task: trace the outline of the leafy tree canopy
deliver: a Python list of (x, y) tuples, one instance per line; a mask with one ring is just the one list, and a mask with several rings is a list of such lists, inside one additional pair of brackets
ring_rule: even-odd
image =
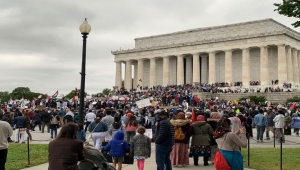
[(109, 95), (110, 94), (112, 90), (108, 88), (104, 88), (106, 89), (103, 89), (102, 93), (105, 95)]
[[(299, 19), (300, 17), (300, 1), (298, 0), (283, 0), (283, 2), (281, 3), (274, 3), (274, 7), (275, 6), (278, 8), (273, 11), (277, 11), (280, 15), (283, 15), (289, 17), (294, 17)], [(293, 23), (291, 24), (296, 28), (300, 26), (300, 21), (297, 21)]]

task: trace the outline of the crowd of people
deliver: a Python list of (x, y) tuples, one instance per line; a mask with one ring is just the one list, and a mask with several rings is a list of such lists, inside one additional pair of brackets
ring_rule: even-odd
[[(49, 133), (49, 137), (54, 139), (48, 146), (55, 149), (49, 149), (49, 169), (65, 169), (77, 166), (77, 161), (85, 161), (84, 155), (78, 155), (66, 162), (62, 159), (58, 163), (56, 156), (62, 148), (57, 146), (65, 146), (64, 150), (69, 149), (71, 155), (80, 150), (84, 151), (83, 143), (92, 138), (94, 150), (100, 151), (109, 151), (114, 167), (120, 170), (127, 152), (132, 158), (136, 160), (138, 169), (143, 170), (145, 161), (151, 156), (151, 142), (155, 142), (155, 157), (158, 170), (170, 169), (174, 166), (190, 166), (189, 157), (193, 158), (193, 166), (199, 166), (199, 157), (203, 157), (204, 166), (214, 163), (215, 154), (219, 149), (232, 169), (243, 169), (243, 159), (239, 148), (247, 146), (247, 138), (256, 138), (257, 142), (262, 142), (273, 137), (280, 142), (285, 143), (285, 135), (290, 135), (292, 127), (299, 137), (300, 121), (300, 112), (293, 103), (285, 107), (283, 105), (277, 106), (272, 105), (266, 106), (251, 106), (248, 102), (227, 103), (217, 98), (202, 100), (191, 94), (190, 88), (177, 86), (165, 91), (162, 87), (157, 87), (153, 90), (145, 92), (135, 92), (130, 95), (128, 100), (113, 100), (109, 98), (95, 102), (86, 102), (85, 107), (84, 124), (78, 124), (78, 112), (76, 107), (50, 108), (29, 107), (22, 109), (18, 107), (12, 108), (1, 108), (0, 113), (0, 131), (7, 128), (15, 130), (15, 141), (11, 140), (12, 131), (8, 130), (0, 136), (2, 141), (25, 143), (25, 132), (32, 141), (33, 138), (30, 132), (38, 129), (41, 133)], [(154, 101), (159, 101), (153, 106), (138, 108), (135, 102), (144, 98), (150, 98)], [(1, 161), (5, 163), (7, 152), (7, 145), (0, 145)], [(152, 137), (145, 135), (146, 129), (151, 129)], [(257, 128), (257, 136), (253, 137), (253, 127)], [(66, 146), (62, 143), (68, 143), (73, 140), (74, 145)], [(59, 135), (56, 131), (62, 126)], [(91, 136), (85, 136), (88, 130)], [(174, 107), (170, 107), (171, 103), (174, 103)], [(231, 159), (234, 153), (235, 160)], [(82, 143), (74, 142), (78, 140)]]

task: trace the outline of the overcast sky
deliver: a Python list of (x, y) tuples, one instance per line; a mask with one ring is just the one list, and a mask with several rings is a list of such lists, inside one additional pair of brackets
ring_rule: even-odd
[(52, 95), (58, 90), (60, 94), (67, 94), (76, 87), (80, 88), (80, 77), (82, 53), (82, 38), (78, 27), (86, 17), (92, 29), (87, 41), (86, 84), (86, 91), (90, 94), (100, 92), (105, 88), (113, 88), (115, 79), (115, 64), (110, 50), (134, 48), (134, 38), (167, 33), (197, 28), (222, 25), (269, 18), (272, 18), (289, 27), (297, 20), (280, 15), (273, 11), (275, 9), (274, 2), (281, 2), (281, 0), (159, 0), (91, 0), (87, 1), (61, 0), (32, 0), (20, 1), (0, 0), (0, 18), (1, 22), (0, 31), (0, 91), (11, 91), (17, 87), (28, 87), (34, 92), (46, 93)]

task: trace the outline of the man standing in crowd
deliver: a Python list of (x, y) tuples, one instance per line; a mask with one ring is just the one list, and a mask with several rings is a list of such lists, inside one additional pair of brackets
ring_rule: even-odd
[(51, 111), (50, 110), (46, 111), (44, 110), (42, 114), (41, 113), (42, 127), (42, 132), (40, 133), (44, 133), (45, 126), (47, 126), (47, 132), (50, 133), (50, 119), (51, 113), (50, 115)]
[(266, 140), (270, 140), (269, 132), (270, 130), (273, 134), (273, 138), (275, 136), (273, 127), (274, 125), (273, 119), (274, 119), (276, 115), (275, 114), (272, 110), (272, 108), (269, 108), (267, 112), (267, 116), (266, 114), (267, 120), (266, 135)]
[(285, 122), (285, 119), (283, 110), (279, 110), (278, 113), (278, 115), (272, 120), (276, 123), (275, 124), (276, 131), (278, 135), (278, 142), (280, 142), (281, 137), (282, 139), (283, 144), (285, 141), (285, 137), (283, 131), (284, 126)]
[[(2, 116), (2, 121), (4, 121), (10, 124), (11, 123), (10, 112), (7, 112), (5, 109), (5, 113), (3, 117)], [(7, 138), (8, 143), (9, 142), (13, 142), (10, 137), (9, 135)]]
[(159, 118), (158, 121), (155, 134), (156, 136), (155, 145), (156, 143), (156, 158), (157, 170), (165, 170), (165, 166), (167, 170), (172, 170), (172, 167), (170, 159), (170, 154), (172, 150), (174, 143), (174, 127), (170, 122), (167, 116), (167, 112), (163, 111), (161, 111), (157, 113), (157, 114)]
[(257, 127), (257, 142), (263, 142), (263, 136), (267, 123), (266, 117), (262, 114), (264, 113), (262, 109), (259, 109), (259, 114), (255, 115), (254, 120), (255, 124)]
[(96, 115), (91, 111), (93, 110), (89, 110), (89, 111), (85, 116), (86, 123), (85, 130), (86, 133), (87, 129), (90, 124), (90, 123), (94, 122), (94, 121), (96, 117)]
[(7, 157), (8, 151), (8, 143), (7, 138), (11, 136), (13, 133), (13, 131), (10, 124), (4, 121), (0, 121), (0, 170), (5, 170), (5, 165)]

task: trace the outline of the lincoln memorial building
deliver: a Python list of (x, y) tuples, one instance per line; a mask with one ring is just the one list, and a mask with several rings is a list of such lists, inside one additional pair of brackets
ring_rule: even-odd
[[(295, 31), (272, 19), (259, 20), (241, 23), (219, 26), (200, 28), (165, 34), (135, 38), (135, 49), (112, 51), (116, 65), (116, 70), (115, 85), (120, 89), (122, 82), (122, 75), (125, 75), (124, 80), (124, 85), (126, 89), (136, 88), (138, 85), (151, 87), (157, 85), (174, 85), (225, 82), (226, 83), (241, 82), (243, 87), (250, 87), (250, 81), (258, 81), (261, 86), (271, 85), (273, 81), (277, 80), (279, 86), (285, 83), (292, 83), (292, 85), (299, 85), (300, 45), (300, 34)], [(125, 74), (122, 67), (125, 63)]]

